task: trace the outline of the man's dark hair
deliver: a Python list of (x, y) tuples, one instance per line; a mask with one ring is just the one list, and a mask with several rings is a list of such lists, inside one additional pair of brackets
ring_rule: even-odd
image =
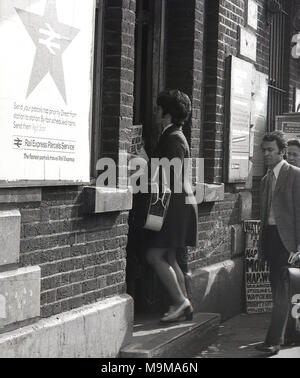
[(288, 148), (287, 147), (287, 143), (285, 139), (284, 133), (280, 131), (272, 131), (274, 132), (270, 132), (264, 135), (262, 142), (271, 142), (276, 141), (278, 147), (281, 153), (284, 149)]
[(184, 93), (176, 89), (172, 90), (166, 90), (160, 93), (159, 94), (157, 100), (157, 105), (161, 107), (163, 111), (163, 115), (170, 114), (172, 122), (176, 125), (182, 125), (187, 119), (191, 113), (191, 102), (188, 96)]
[(300, 150), (300, 141), (297, 139), (290, 139), (289, 141), (288, 139), (287, 145), (290, 146), (295, 146), (299, 148)]

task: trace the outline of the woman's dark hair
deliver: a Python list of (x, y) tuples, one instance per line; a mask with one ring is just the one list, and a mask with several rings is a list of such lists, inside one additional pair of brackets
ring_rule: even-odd
[(281, 153), (284, 149), (288, 148), (287, 147), (287, 143), (285, 139), (284, 133), (280, 131), (272, 131), (274, 132), (270, 132), (264, 135), (262, 142), (271, 142), (276, 141), (278, 147)]
[(299, 148), (300, 150), (300, 141), (297, 139), (290, 139), (289, 141), (288, 139), (287, 145), (290, 146), (295, 146)]
[(170, 114), (172, 123), (176, 125), (183, 125), (184, 121), (190, 116), (191, 112), (191, 102), (188, 96), (184, 93), (176, 89), (174, 90), (166, 90), (162, 92), (158, 95), (157, 101), (157, 105), (161, 107), (163, 111), (163, 115)]

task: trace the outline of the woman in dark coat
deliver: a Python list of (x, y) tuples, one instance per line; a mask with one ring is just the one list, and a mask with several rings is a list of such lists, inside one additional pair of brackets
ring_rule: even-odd
[[(157, 100), (157, 107), (156, 122), (162, 127), (162, 133), (154, 153), (154, 158), (166, 158), (170, 160), (177, 158), (179, 162), (181, 173), (178, 177), (178, 172), (171, 168), (170, 187), (172, 193), (166, 217), (162, 228), (160, 232), (146, 231), (146, 243), (147, 247), (146, 256), (147, 261), (154, 270), (167, 290), (172, 300), (172, 304), (168, 312), (161, 320), (163, 322), (171, 322), (176, 321), (183, 317), (190, 320), (193, 316), (193, 310), (186, 291), (184, 275), (176, 260), (176, 253), (178, 248), (197, 245), (197, 222), (198, 218), (196, 201), (190, 183), (186, 178), (190, 176), (184, 171), (189, 168), (184, 163), (189, 160), (190, 156), (189, 146), (182, 131), (182, 126), (184, 122), (189, 116), (191, 112), (191, 103), (189, 97), (178, 90), (173, 90), (160, 93)], [(174, 190), (174, 180), (181, 180), (182, 189), (180, 193)]]

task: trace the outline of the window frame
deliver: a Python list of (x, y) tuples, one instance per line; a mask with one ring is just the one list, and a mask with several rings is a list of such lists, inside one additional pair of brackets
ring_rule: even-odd
[(91, 138), (90, 175), (90, 181), (93, 182), (97, 179), (97, 171), (96, 166), (101, 153), (102, 148), (102, 122), (103, 100), (103, 58), (104, 36), (104, 0), (97, 0), (96, 3), (95, 28), (94, 53), (93, 85), (92, 115)]

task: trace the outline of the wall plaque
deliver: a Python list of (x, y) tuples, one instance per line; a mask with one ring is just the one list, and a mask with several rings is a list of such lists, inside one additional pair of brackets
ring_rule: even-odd
[(254, 62), (256, 62), (257, 39), (257, 37), (255, 33), (250, 30), (247, 29), (242, 27), (239, 27), (239, 56), (250, 60)]

